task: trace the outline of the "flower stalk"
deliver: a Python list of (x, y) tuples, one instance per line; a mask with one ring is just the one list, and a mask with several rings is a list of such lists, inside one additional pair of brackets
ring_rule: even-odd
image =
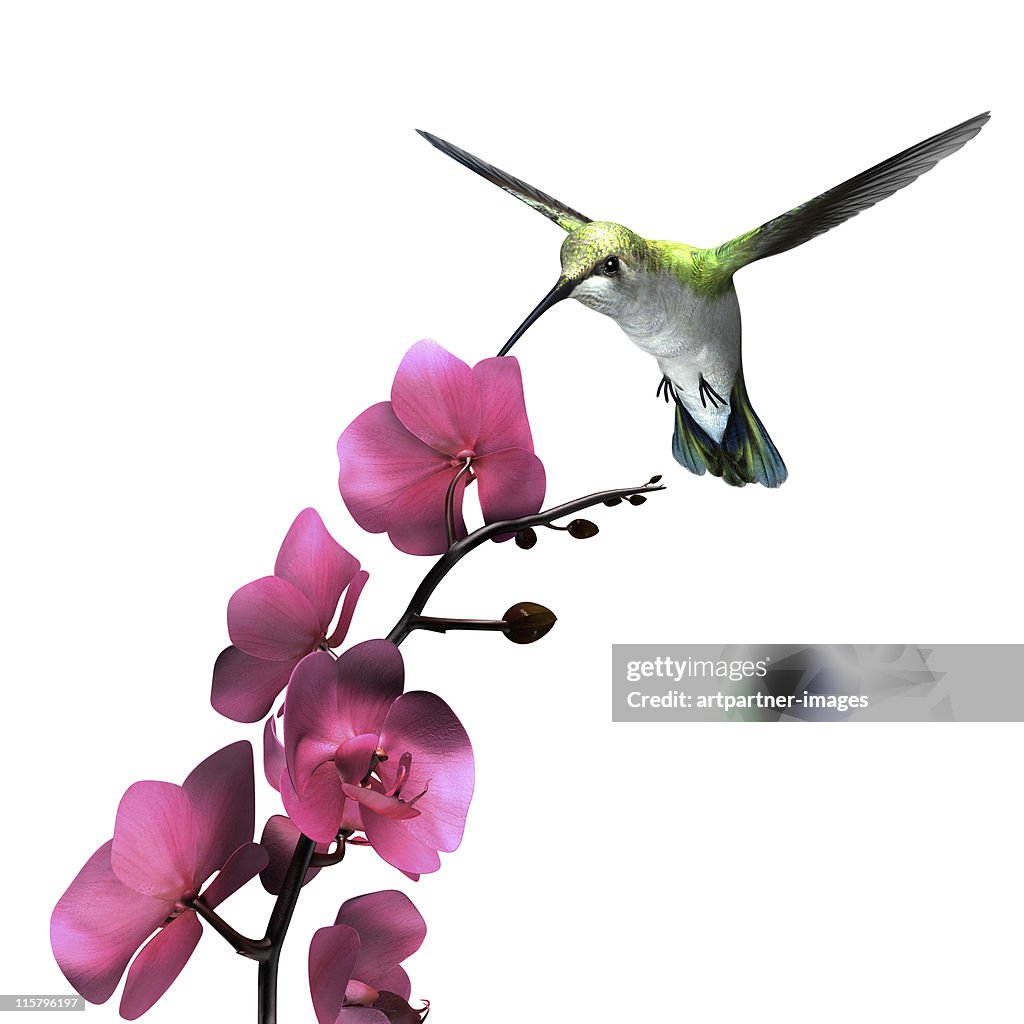
[(386, 638), (397, 645), (401, 644), (416, 627), (415, 620), (421, 617), (426, 604), (440, 583), (462, 558), (490, 539), (549, 524), (556, 520), (602, 503), (629, 498), (664, 489), (664, 485), (655, 482), (636, 487), (618, 488), (594, 493), (534, 514), (487, 524), (452, 544), (433, 566), (415, 592), (406, 609)]

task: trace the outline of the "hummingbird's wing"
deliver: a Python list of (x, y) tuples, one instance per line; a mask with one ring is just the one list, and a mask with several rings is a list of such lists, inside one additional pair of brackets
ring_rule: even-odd
[(427, 132), (417, 129), (418, 133), (436, 148), (538, 211), (556, 223), (566, 231), (571, 232), (585, 223), (590, 223), (591, 219), (530, 185), (483, 161), (464, 150)]
[(699, 251), (706, 269), (728, 276), (748, 263), (789, 250), (849, 219), (911, 183), (945, 157), (957, 151), (978, 133), (991, 116), (986, 112), (925, 140), (861, 173), (800, 206), (714, 249)]

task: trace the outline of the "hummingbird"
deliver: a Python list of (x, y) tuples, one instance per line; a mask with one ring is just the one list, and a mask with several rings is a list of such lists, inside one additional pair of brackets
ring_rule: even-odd
[(504, 357), (526, 331), (550, 307), (569, 296), (616, 321), (634, 345), (655, 358), (663, 376), (656, 393), (674, 406), (673, 455), (677, 462), (696, 475), (710, 473), (737, 487), (753, 482), (772, 488), (782, 485), (788, 474), (784, 461), (749, 400), (742, 367), (740, 311), (733, 276), (746, 265), (793, 248), (825, 232), (902, 189), (972, 139), (990, 118), (988, 111), (922, 141), (812, 199), (717, 247), (701, 248), (679, 242), (649, 239), (616, 222), (594, 221), (538, 189), (430, 133), (417, 130), (430, 144), (557, 223), (567, 234), (560, 251), (561, 273), (556, 283), (497, 353)]

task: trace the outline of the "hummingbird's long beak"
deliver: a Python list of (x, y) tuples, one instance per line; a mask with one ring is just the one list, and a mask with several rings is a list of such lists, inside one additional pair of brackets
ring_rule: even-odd
[(577, 282), (570, 278), (560, 277), (557, 283), (528, 316), (501, 349), (497, 356), (505, 356), (519, 339), (528, 329), (546, 310), (569, 295), (575, 286)]

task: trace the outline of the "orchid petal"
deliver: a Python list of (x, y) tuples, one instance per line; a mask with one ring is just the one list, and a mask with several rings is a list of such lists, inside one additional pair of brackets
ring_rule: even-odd
[[(270, 893), (277, 896), (280, 892), (301, 833), (289, 818), (281, 815), (274, 815), (269, 818), (264, 828), (259, 844), (268, 852), (269, 862), (260, 872), (261, 884)], [(320, 867), (310, 867), (306, 873), (302, 886), (311, 881), (320, 871)], [(316, 853), (327, 853), (331, 844), (326, 842), (316, 843)]]
[(355, 575), (348, 586), (336, 626), (333, 632), (326, 642), (328, 647), (335, 648), (343, 643), (348, 632), (355, 609), (363, 588), (368, 581), (369, 575), (365, 570), (360, 570)]
[(279, 788), (279, 779), (286, 766), (284, 747), (278, 738), (276, 724), (276, 716), (270, 716), (265, 725), (263, 739), (264, 769), (265, 778), (270, 786), (276, 790)]
[(359, 783), (369, 772), (373, 763), (373, 757), (378, 748), (378, 734), (374, 732), (354, 737), (339, 745), (334, 757), (335, 765), (342, 781)]
[(341, 826), (346, 801), (341, 781), (333, 762), (328, 762), (312, 774), (300, 799), (286, 772), (282, 773), (280, 784), (282, 801), (289, 816), (302, 833), (318, 842), (329, 843), (334, 841)]
[(202, 894), (205, 902), (212, 910), (258, 874), (265, 870), (269, 862), (269, 852), (261, 845), (250, 842), (238, 848), (230, 857), (212, 882)]
[(284, 742), (287, 768), (296, 789), (302, 793), (314, 771), (325, 763), (332, 760), (339, 742), (351, 735), (348, 721), (338, 708), (339, 696), (338, 663), (327, 652), (316, 652), (301, 660), (293, 672), (286, 707)]
[(543, 464), (533, 453), (520, 448), (507, 448), (474, 461), (474, 470), (478, 478), (479, 499), (485, 522), (491, 523), (533, 514), (539, 511), (544, 499), (546, 480)]
[(348, 925), (359, 934), (361, 946), (352, 977), (380, 991), (390, 991), (408, 998), (409, 992), (401, 992), (385, 981), (401, 980), (391, 978), (391, 971), (420, 948), (426, 936), (426, 923), (407, 895), (395, 890), (387, 890), (352, 898), (343, 903), (335, 921), (335, 925)]
[(50, 922), (50, 942), (58, 965), (72, 987), (91, 1003), (103, 1003), (111, 996), (132, 956), (142, 943), (166, 918), (173, 908), (173, 902), (151, 898), (126, 887), (113, 873), (110, 862), (112, 842), (108, 841), (90, 857), (56, 905)]
[(196, 885), (197, 839), (191, 800), (181, 787), (165, 782), (145, 781), (133, 784), (123, 796), (117, 811), (111, 853), (111, 865), (115, 874), (123, 883), (141, 894), (170, 901), (178, 900)]
[(326, 633), (334, 616), (341, 594), (359, 569), (359, 561), (334, 540), (324, 525), (320, 516), (313, 508), (306, 508), (296, 517), (283, 542), (275, 566), (275, 576), (287, 580), (308, 598), (319, 620), (321, 632)]
[(428, 845), (411, 834), (409, 821), (396, 820), (368, 812), (363, 812), (363, 828), (367, 838), (378, 855), (385, 861), (410, 876), (432, 873), (440, 868), (440, 859), (435, 847)]
[(472, 373), (481, 400), (482, 418), (476, 450), (477, 456), (482, 456), (507, 448), (521, 448), (533, 452), (534, 446), (525, 405), (520, 367), (516, 357), (507, 356), (484, 359), (474, 366)]
[[(406, 488), (391, 504), (387, 517), (387, 530), (390, 540), (399, 550), (416, 555), (434, 555), (444, 553), (449, 547), (446, 524), (446, 509), (447, 493), (459, 468), (448, 465), (438, 472)], [(456, 539), (460, 539), (467, 534), (462, 508), (464, 492), (469, 478), (465, 473), (457, 482), (453, 499)]]
[(338, 746), (353, 736), (379, 732), (391, 704), (402, 691), (404, 672), (402, 657), (395, 645), (385, 640), (371, 640), (349, 649), (335, 662), (328, 654), (319, 652), (304, 659), (295, 670), (289, 690), (285, 722), (285, 748), (288, 767), (295, 786), (301, 794), (309, 777), (321, 764), (332, 759)]
[(360, 949), (360, 938), (354, 929), (343, 924), (317, 929), (310, 942), (308, 962), (310, 993), (319, 1024), (334, 1024), (345, 999), (345, 992)]
[(196, 839), (197, 859), (194, 878), (197, 885), (202, 883), (215, 871), (222, 868), (237, 849), (252, 840), (255, 826), (253, 752), (249, 742), (244, 740), (229, 745), (204, 760), (187, 777), (182, 787), (191, 802)]
[(120, 1015), (125, 1019), (134, 1020), (150, 1009), (167, 990), (180, 973), (191, 956), (202, 935), (202, 927), (195, 912), (186, 911), (156, 934), (139, 953), (129, 970), (119, 1009)]
[(427, 339), (416, 343), (407, 352), (397, 370), (391, 393), (391, 402), (397, 417), (412, 434), (438, 451), (453, 456), (473, 448), (480, 430), (481, 416), (481, 401), (472, 371), (466, 364), (432, 340)]
[(474, 759), (470, 740), (459, 720), (443, 700), (432, 693), (414, 692), (399, 697), (392, 706), (381, 732), (381, 745), (390, 758), (378, 766), (377, 773), (389, 792), (395, 785), (402, 754), (412, 754), (409, 775), (403, 784), (402, 793), (413, 797), (426, 789), (428, 793), (415, 805), (424, 813), (404, 826), (418, 839), (437, 850), (449, 852), (455, 850), (461, 841), (474, 786)]
[(407, 973), (403, 967), (395, 966), (380, 976), (377, 986), (378, 991), (395, 994), (407, 1002), (411, 995), (411, 982)]
[(385, 1016), (389, 1024), (421, 1024), (423, 1010), (418, 1011), (413, 1009), (408, 1003), (406, 998), (398, 995), (392, 991), (381, 991), (379, 996), (373, 1005), (375, 1009), (379, 1009)]
[(390, 1024), (390, 1020), (387, 1014), (378, 1010), (369, 1007), (355, 1006), (344, 1006), (340, 1011), (334, 1024)]
[(295, 661), (314, 649), (324, 635), (316, 611), (308, 598), (290, 582), (275, 576), (268, 576), (250, 583), (236, 591), (229, 600), (227, 616), (229, 634), (234, 645), (254, 657), (272, 661)]
[(383, 402), (370, 407), (348, 426), (338, 440), (338, 454), (340, 463), (339, 488), (345, 504), (360, 527), (372, 533), (385, 532), (388, 509), (397, 496), (409, 487), (450, 464), (450, 458), (439, 453), (410, 433), (396, 416), (390, 402)]
[(349, 727), (348, 735), (360, 735), (372, 732), (379, 733), (389, 710), (404, 689), (404, 662), (398, 647), (388, 640), (375, 639), (360, 643), (344, 652), (336, 662), (339, 684), (339, 707)]
[(393, 796), (389, 796), (369, 788), (345, 783), (342, 787), (345, 795), (354, 800), (373, 814), (396, 820), (408, 820), (419, 816), (421, 812), (415, 807)]
[(214, 667), (211, 700), (214, 709), (231, 720), (246, 723), (258, 721), (270, 710), (275, 699), (286, 686), (296, 660), (270, 661), (250, 655), (230, 645), (218, 657)]

